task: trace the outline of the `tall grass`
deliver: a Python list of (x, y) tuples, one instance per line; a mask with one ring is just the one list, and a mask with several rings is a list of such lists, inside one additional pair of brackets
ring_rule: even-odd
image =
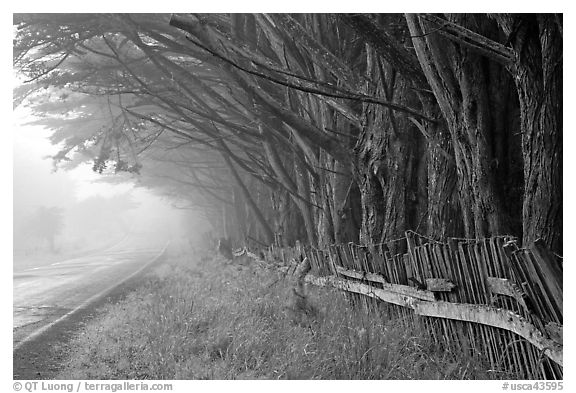
[(423, 329), (409, 328), (402, 321), (388, 318), (384, 312), (368, 312), (352, 306), (342, 293), (330, 290), (309, 288), (309, 298), (319, 311), (317, 316), (296, 322), (292, 311), (286, 307), (291, 284), (278, 273), (246, 264), (228, 263), (218, 258), (194, 263), (193, 257), (174, 256), (122, 302), (107, 307), (101, 317), (89, 324), (75, 339), (72, 356), (58, 378), (65, 379), (470, 379), (515, 378), (510, 375), (493, 375), (481, 360), (446, 351), (442, 342), (432, 339)]

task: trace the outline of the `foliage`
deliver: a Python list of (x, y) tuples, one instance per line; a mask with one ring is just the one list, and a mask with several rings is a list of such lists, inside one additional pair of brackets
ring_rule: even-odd
[[(562, 154), (561, 91), (562, 21), (561, 15), (469, 14), (382, 14), (378, 15), (286, 14), (23, 14), (15, 15), (14, 67), (34, 84), (15, 90), (14, 102), (29, 104), (42, 123), (54, 130), (53, 143), (64, 143), (55, 160), (71, 164), (90, 159), (96, 172), (127, 172), (141, 177), (141, 184), (177, 197), (182, 205), (201, 207), (213, 218), (215, 230), (240, 242), (248, 236), (262, 242), (305, 240), (315, 246), (352, 241), (375, 244), (398, 236), (408, 229), (418, 229), (437, 239), (448, 236), (483, 237), (507, 233), (523, 237), (526, 244), (541, 235), (553, 250), (560, 251), (562, 242)], [(543, 97), (542, 105), (531, 97)]]

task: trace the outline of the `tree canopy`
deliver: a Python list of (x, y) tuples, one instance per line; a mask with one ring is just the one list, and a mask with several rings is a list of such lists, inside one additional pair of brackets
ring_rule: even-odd
[(14, 68), (28, 80), (14, 92), (14, 105), (29, 105), (41, 124), (53, 130), (52, 141), (64, 146), (54, 159), (66, 168), (89, 160), (97, 172), (129, 173), (142, 184), (175, 197), (180, 207), (202, 209), (220, 234), (246, 242), (291, 244), (297, 240), (321, 247), (337, 242), (378, 243), (398, 237), (410, 229), (439, 240), (449, 236), (473, 238), (509, 234), (522, 238), (525, 244), (542, 237), (553, 251), (562, 252), (562, 15), (555, 14), (197, 14), (15, 14), (17, 32), (14, 44)]

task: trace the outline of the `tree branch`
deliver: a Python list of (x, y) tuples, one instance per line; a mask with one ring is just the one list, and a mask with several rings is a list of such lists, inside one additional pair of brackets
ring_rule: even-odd
[(431, 14), (420, 14), (419, 16), (423, 19), (436, 25), (442, 27), (437, 29), (437, 33), (442, 35), (449, 39), (473, 50), (506, 66), (513, 62), (514, 58), (514, 54), (513, 50), (499, 43), (463, 27), (447, 20)]

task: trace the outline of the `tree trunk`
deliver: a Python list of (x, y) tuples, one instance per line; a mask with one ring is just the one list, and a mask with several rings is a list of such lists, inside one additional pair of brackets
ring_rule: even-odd
[[(507, 233), (507, 229), (501, 197), (497, 188), (494, 171), (491, 134), (492, 124), (489, 108), (490, 97), (487, 89), (486, 68), (487, 60), (433, 34), (417, 16), (408, 14), (406, 17), (418, 58), (436, 98), (449, 129), (455, 154), (460, 206), (462, 211), (465, 233), (467, 237), (478, 238)], [(461, 25), (473, 24), (476, 29), (491, 28), (483, 25), (472, 16), (449, 16)]]
[[(290, 195), (298, 208), (301, 214), (305, 224), (309, 244), (316, 245), (316, 230), (311, 210), (311, 202), (307, 199), (309, 195), (309, 186), (308, 179), (303, 177), (302, 173), (307, 176), (307, 173), (301, 168), (297, 170), (296, 177), (296, 182), (292, 179), (283, 164), (269, 136), (266, 134), (261, 126), (260, 130), (262, 137), (262, 144), (269, 163), (277, 177), (279, 182), (284, 188), (290, 192)], [(295, 166), (297, 165), (295, 160)]]
[[(334, 231), (335, 243), (359, 242), (359, 236), (361, 217), (358, 213), (355, 208), (360, 205), (359, 193), (358, 187), (352, 175), (340, 175), (336, 173), (333, 178), (332, 186), (333, 200), (334, 206), (333, 211)], [(336, 160), (333, 168), (335, 172), (345, 172), (349, 168), (345, 168), (343, 164)]]
[(520, 106), (520, 112), (524, 166), (524, 198), (522, 211), (523, 231), (523, 244), (527, 246), (539, 238), (543, 239), (549, 248), (558, 253), (562, 253), (563, 241), (562, 225), (563, 221), (562, 196), (562, 160), (563, 156), (562, 147), (562, 76), (563, 68), (562, 63), (563, 43), (561, 26), (553, 14), (531, 14), (529, 15), (501, 15), (497, 17), (500, 25), (508, 36), (515, 53), (514, 63), (510, 67), (517, 88)]
[[(361, 243), (379, 243), (401, 237), (409, 227), (407, 205), (414, 191), (411, 186), (413, 183), (411, 177), (414, 157), (413, 150), (417, 142), (415, 128), (405, 116), (396, 116), (391, 110), (368, 104), (365, 108), (365, 127), (357, 147), (357, 181), (361, 191), (363, 216), (361, 235)], [(397, 102), (403, 105), (413, 100), (414, 96), (409, 91), (406, 81), (391, 67), (374, 56), (374, 52), (369, 48), (367, 52), (367, 77), (378, 84), (374, 96), (384, 96), (387, 100)]]
[[(440, 240), (450, 237), (460, 237), (464, 236), (463, 224), (457, 182), (456, 165), (450, 132), (446, 128), (444, 124), (433, 125), (429, 124), (422, 124), (427, 134), (426, 155), (426, 208), (425, 231), (429, 237)], [(428, 100), (424, 99), (424, 105), (428, 108), (426, 112), (430, 114), (437, 111), (437, 107), (432, 105)]]
[(260, 210), (258, 206), (254, 201), (248, 190), (245, 185), (228, 156), (224, 152), (222, 155), (232, 175), (241, 191), (246, 202), (250, 207), (252, 212), (256, 218), (259, 224), (265, 238), (265, 242), (268, 244), (272, 244), (274, 241), (274, 235), (272, 230), (268, 224), (264, 216)]
[[(294, 202), (299, 208), (303, 217), (307, 232), (309, 245), (314, 246), (318, 246), (318, 240), (312, 207), (310, 204), (298, 198), (294, 198)], [(310, 196), (310, 186), (308, 172), (302, 166), (298, 160), (294, 160), (296, 181), (297, 185), (297, 195)]]

